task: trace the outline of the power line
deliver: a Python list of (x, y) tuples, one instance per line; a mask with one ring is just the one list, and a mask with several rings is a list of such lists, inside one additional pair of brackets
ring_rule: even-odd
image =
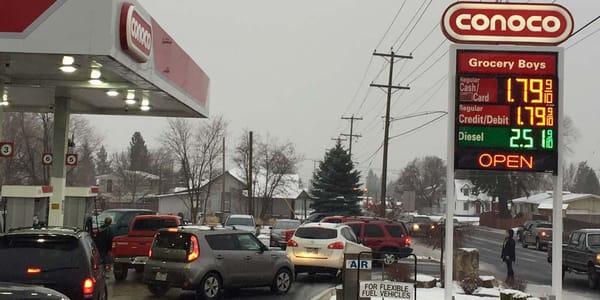
[[(382, 36), (380, 40), (377, 44), (375, 48), (375, 49), (379, 48), (379, 47), (383, 41), (393, 25), (397, 19), (397, 18), (401, 12), (407, 1), (405, 0), (404, 0), (400, 7), (397, 11), (394, 17), (386, 30)], [(370, 57), (373, 58), (373, 56)]]
[(600, 32), (600, 28), (599, 28), (585, 36), (573, 44), (572, 44), (565, 48), (568, 49), (569, 49), (575, 46), (583, 41), (599, 32)]
[(411, 50), (411, 53), (413, 53), (422, 45), (424, 41), (428, 39), (433, 32), (439, 27), (440, 23), (440, 21), (433, 26), (425, 37), (415, 46), (413, 50)]
[[(434, 98), (444, 85), (442, 84), (440, 84), (437, 88), (431, 95), (428, 99), (423, 102), (419, 107), (414, 110), (417, 111), (421, 109)], [(443, 84), (446, 81), (442, 81)], [(448, 79), (446, 76), (446, 80)]]
[(447, 116), (447, 113), (445, 113), (419, 126), (412, 129), (408, 130), (396, 135), (390, 137), (390, 139), (396, 138), (402, 136), (412, 133), (433, 123)]
[(416, 22), (415, 22), (410, 30), (403, 40), (397, 48), (400, 49), (401, 49), (404, 44), (407, 40), (415, 28), (418, 24), (429, 7), (433, 0), (429, 0), (426, 7), (425, 8), (421, 13), (418, 18)]
[[(400, 110), (403, 111), (407, 109), (413, 105), (419, 100), (421, 99), (427, 94), (435, 87), (443, 81), (443, 79), (447, 77), (447, 75), (446, 74), (442, 74), (442, 76), (431, 85), (425, 89), (425, 91), (415, 98), (414, 99), (411, 103), (405, 106)], [(437, 91), (437, 90), (433, 93), (435, 94)]]
[(570, 35), (570, 37), (576, 36), (575, 35), (583, 30), (587, 27), (589, 26), (599, 19), (600, 19), (600, 16), (598, 16), (593, 19), (580, 28)]
[(407, 25), (397, 38), (392, 45), (396, 45), (400, 39), (404, 34), (407, 30), (409, 26), (417, 16), (418, 14), (425, 5), (427, 0), (424, 0), (417, 10), (415, 12), (410, 20)]
[(373, 59), (372, 55), (366, 67), (359, 84), (352, 98), (352, 99), (344, 111), (344, 115), (348, 110), (352, 105), (356, 99), (357, 96), (366, 78), (371, 65), (373, 60)]
[(444, 57), (446, 56), (446, 55), (449, 51), (449, 49), (445, 49), (447, 50), (441, 55), (427, 68), (420, 73), (408, 83), (411, 84), (421, 77), (423, 75), (428, 71), (435, 65)]
[(442, 39), (442, 41), (429, 53), (425, 59), (410, 72), (409, 73), (402, 81), (404, 81), (410, 77), (413, 74), (422, 66), (439, 50), (447, 41), (446, 39)]

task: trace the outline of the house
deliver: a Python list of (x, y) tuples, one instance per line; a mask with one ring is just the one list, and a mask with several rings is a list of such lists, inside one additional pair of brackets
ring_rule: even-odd
[(96, 185), (103, 191), (102, 196), (110, 202), (135, 202), (158, 193), (160, 181), (160, 177), (156, 175), (141, 171), (124, 170), (124, 171), (101, 175), (96, 176)]
[[(563, 191), (563, 197), (562, 214), (564, 218), (587, 223), (600, 223), (600, 196), (591, 194), (580, 194)], [(539, 215), (551, 220), (553, 207), (553, 191), (547, 191), (547, 192), (536, 194), (529, 197), (522, 197), (513, 200), (513, 213), (523, 213), (533, 215)]]
[[(289, 218), (299, 214), (303, 214), (304, 210), (310, 208), (311, 200), (307, 192), (301, 188), (300, 180), (298, 174), (286, 174), (281, 177), (281, 182), (273, 191), (271, 197), (265, 197), (264, 193), (267, 180), (262, 174), (256, 174), (254, 182), (254, 210), (256, 215), (262, 214), (271, 217), (282, 217)], [(238, 169), (232, 169), (216, 177), (212, 181), (203, 183), (200, 188), (203, 200), (207, 192), (206, 214), (212, 214), (228, 213), (235, 214), (249, 214), (249, 199), (246, 185), (242, 171)], [(156, 196), (160, 213), (175, 214), (183, 212), (187, 219), (191, 217), (190, 199), (186, 188), (176, 190), (171, 193)], [(199, 211), (204, 212), (203, 202)]]
[(470, 180), (460, 179), (455, 179), (455, 196), (456, 194), (455, 211), (455, 215), (478, 215), (484, 212), (491, 210), (491, 206), (492, 198), (487, 195), (487, 193), (476, 193), (473, 184)]

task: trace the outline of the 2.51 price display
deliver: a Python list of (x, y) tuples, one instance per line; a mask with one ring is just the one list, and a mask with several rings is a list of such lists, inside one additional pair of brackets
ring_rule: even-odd
[[(455, 131), (456, 135), (455, 148), (455, 168), (462, 169), (505, 170), (543, 172), (556, 172), (558, 139), (558, 96), (557, 53), (545, 53), (457, 50), (456, 105)], [(519, 70), (520, 66), (531, 69)]]

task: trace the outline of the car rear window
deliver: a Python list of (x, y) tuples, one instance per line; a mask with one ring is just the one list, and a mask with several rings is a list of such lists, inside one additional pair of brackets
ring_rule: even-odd
[(295, 233), (295, 236), (300, 238), (307, 239), (333, 239), (337, 237), (337, 230), (333, 229), (314, 227), (304, 227), (302, 228), (298, 228)]
[(542, 224), (538, 224), (537, 227), (540, 228), (547, 228), (551, 229), (552, 228), (552, 224), (548, 224), (540, 223)]
[(416, 217), (412, 220), (415, 222), (420, 223), (429, 223), (430, 221), (431, 220), (427, 217)]
[(216, 250), (236, 250), (236, 238), (234, 235), (230, 234), (221, 234), (219, 235), (206, 235), (205, 237), (211, 249)]
[(277, 221), (274, 227), (274, 229), (293, 229), (297, 228), (300, 224), (300, 222), (298, 221)]
[(190, 234), (181, 232), (160, 232), (157, 237), (155, 241), (155, 247), (160, 248), (166, 249), (189, 250), (190, 244)]
[(0, 271), (0, 280), (6, 280), (5, 275), (11, 276), (13, 274), (17, 277), (21, 270), (24, 272), (28, 267), (36, 267), (41, 269), (43, 273), (50, 272), (56, 276), (58, 271), (76, 270), (82, 268), (86, 265), (85, 253), (78, 239), (72, 236), (29, 235), (9, 235), (0, 237), (0, 256), (3, 262)]
[(237, 225), (242, 226), (255, 226), (253, 221), (251, 218), (233, 217), (228, 219), (226, 225), (229, 226), (233, 226)]
[(150, 219), (139, 219), (134, 222), (132, 230), (145, 231), (155, 231), (162, 228), (174, 227), (178, 226), (176, 220), (171, 219), (148, 218)]
[(386, 225), (386, 228), (391, 237), (403, 237), (405, 234), (404, 229), (402, 226), (398, 225)]

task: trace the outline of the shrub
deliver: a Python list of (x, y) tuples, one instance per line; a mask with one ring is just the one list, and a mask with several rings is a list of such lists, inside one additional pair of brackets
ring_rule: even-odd
[(526, 292), (525, 291), (527, 287), (527, 282), (523, 280), (517, 279), (512, 279), (514, 280), (509, 280), (505, 281), (504, 285), (508, 288), (510, 289), (517, 290), (524, 292)]
[(475, 290), (480, 287), (482, 283), (481, 280), (478, 275), (474, 274), (476, 275), (469, 275), (464, 278), (460, 282), (460, 286), (467, 295), (472, 295)]

